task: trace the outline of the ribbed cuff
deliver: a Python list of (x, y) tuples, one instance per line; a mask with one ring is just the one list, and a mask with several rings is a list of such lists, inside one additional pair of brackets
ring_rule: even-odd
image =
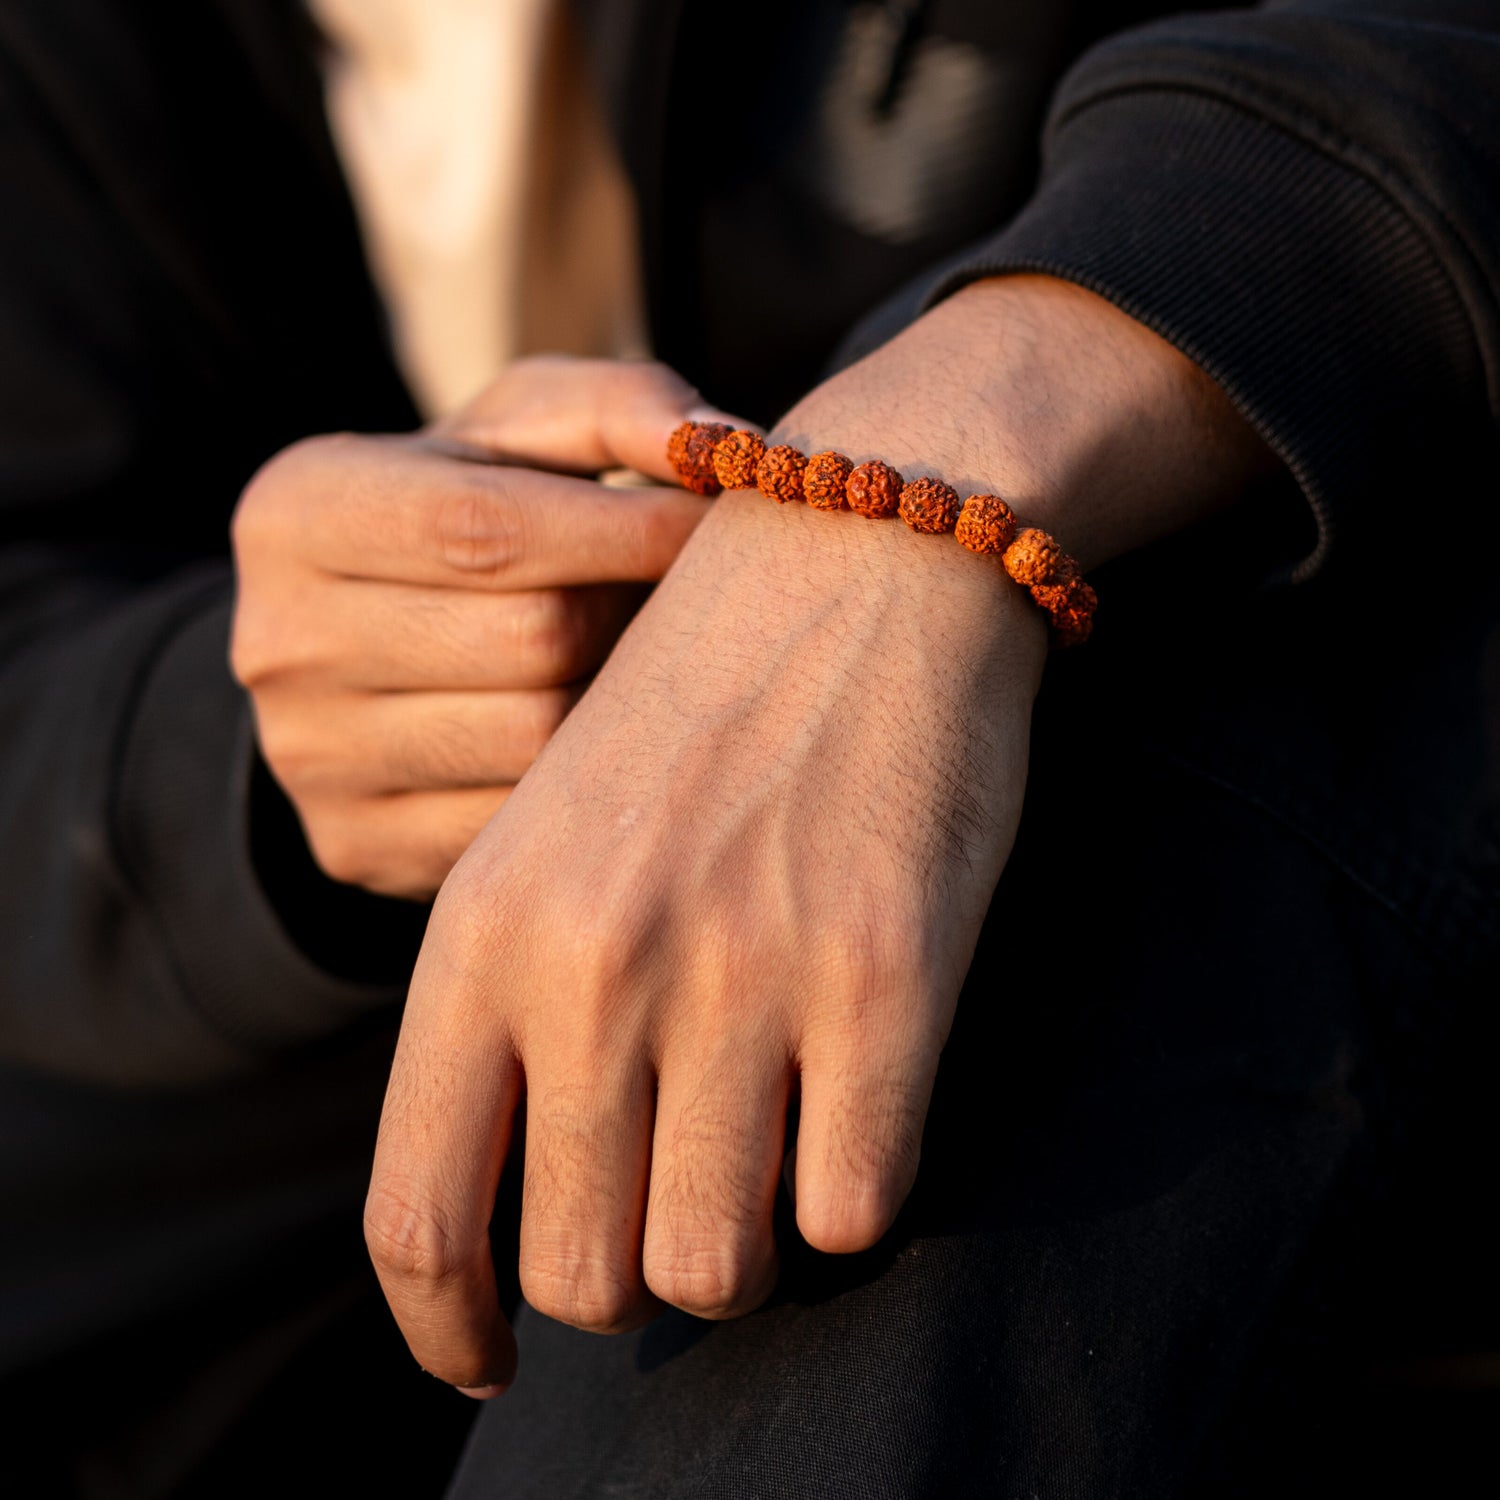
[[(294, 944), (266, 895), (251, 856), (248, 807), (255, 752), (249, 704), (227, 669), (230, 605), (221, 590), (205, 597), (199, 612), (186, 619), (161, 649), (140, 693), (117, 776), (113, 818), (123, 863), (162, 937), (187, 1008), (205, 1028), (204, 1066), (219, 1072), (231, 1056), (243, 1062), (330, 1034), (354, 1018), (400, 998), (405, 984), (353, 983), (318, 966)], [(210, 1036), (222, 1042), (224, 1055), (215, 1063)]]
[(1483, 370), (1461, 298), (1420, 230), (1379, 183), (1326, 148), (1234, 104), (1190, 91), (1153, 87), (1115, 93), (1076, 106), (1052, 127), (1042, 185), (1029, 205), (1004, 231), (940, 275), (924, 306), (987, 274), (1028, 271), (1050, 274), (1090, 288), (1160, 334), (1211, 375), (1290, 469), (1312, 508), (1319, 540), (1291, 575), (1304, 580), (1320, 569), (1332, 551), (1382, 531), (1379, 496), (1421, 479), (1414, 460), (1485, 429)]

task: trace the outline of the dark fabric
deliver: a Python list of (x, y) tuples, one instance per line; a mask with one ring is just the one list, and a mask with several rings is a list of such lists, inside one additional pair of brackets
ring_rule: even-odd
[[(1306, 639), (1302, 594), (1281, 592), (1203, 609), (1195, 638), (1143, 608), (1097, 650), (1059, 663), (1042, 690), (1022, 832), (991, 909), (939, 1076), (917, 1188), (893, 1234), (871, 1254), (845, 1259), (811, 1254), (782, 1213), (783, 1278), (768, 1309), (719, 1325), (672, 1313), (636, 1335), (604, 1341), (523, 1312), (516, 1387), (484, 1410), (452, 1492), (454, 1500), (508, 1497), (1041, 1496), (1041, 1500), (1400, 1493), (1384, 1484), (1403, 1471), (1444, 1493), (1472, 1494), (1459, 1458), (1480, 1452), (1496, 1417), (1493, 1395), (1447, 1429), (1449, 1451), (1432, 1451), (1432, 1420), (1371, 1382), (1417, 1352), (1500, 1344), (1500, 1309), (1489, 1266), (1498, 1240), (1468, 1182), (1498, 1143), (1487, 1076), (1499, 1035), (1495, 876), (1500, 807), (1500, 590), (1407, 638), (1371, 671), (1367, 629)], [(1269, 803), (1226, 770), (1225, 737), (1243, 736), (1240, 774), (1262, 753), (1284, 757), (1281, 795)], [(1347, 837), (1325, 838), (1328, 796), (1349, 816)], [(1445, 1118), (1434, 1105), (1457, 1085), (1477, 1091)], [(1438, 1199), (1425, 1180), (1453, 1152)], [(1384, 1398), (1397, 1420), (1384, 1428), (1369, 1419)]]
[[(1438, 1056), (1458, 996), (1493, 997), (1500, 920), (1493, 592), (1499, 5), (1460, 0), (1207, 7), (1190, 19), (1144, 0), (1036, 4), (578, 0), (578, 11), (639, 196), (653, 338), (716, 401), (770, 419), (830, 361), (878, 341), (933, 297), (987, 271), (1042, 266), (1103, 290), (1209, 367), (1288, 461), (1305, 501), (1268, 494), (1225, 524), (1113, 570), (1096, 644), (1049, 673), (1048, 700), (1095, 750), (1078, 762), (1039, 739), (1037, 777), (1117, 787), (1116, 752), (1202, 840), (1202, 867), (1240, 923), (1212, 929), (1229, 1051), (1278, 1005), (1297, 1095), (1355, 1012), (1407, 1007), (1396, 1047), (1364, 1036), (1347, 1089), (1376, 1124), (1274, 1128), (1232, 1089), (1223, 1136), (1196, 1134), (1227, 1059), (1182, 1021), (1186, 979), (1174, 926), (1131, 975), (1090, 954), (1096, 1001), (1179, 1047), (1180, 1071), (1140, 1105), (1158, 1114), (1123, 1200), (1173, 1160), (1174, 1131), (1190, 1135), (1213, 1191), (1139, 1202), (1128, 1234), (1085, 1220), (1028, 1260), (1008, 1230), (1017, 1200), (1003, 1110), (979, 1137), (998, 1155), (966, 1197), (944, 1173), (944, 1121), (997, 1095), (950, 1068), (908, 1233), (949, 1289), (925, 1285), (910, 1253), (854, 1268), (872, 1308), (930, 1298), (935, 1324), (879, 1349), (914, 1372), (951, 1336), (973, 1349), (1008, 1319), (1053, 1317), (1044, 1266), (1093, 1248), (1129, 1291), (1132, 1257), (1207, 1271), (1197, 1311), (1147, 1298), (1163, 1322), (1110, 1398), (1084, 1380), (1065, 1424), (1100, 1473), (1150, 1475), (1157, 1494), (1189, 1471), (1147, 1429), (1169, 1393), (1186, 1443), (1249, 1421), (1226, 1384), (1276, 1365), (1254, 1351), (1283, 1330), (1333, 1327), (1324, 1299), (1277, 1303), (1322, 1265), (1330, 1214), (1372, 1223), (1371, 1135), (1406, 1122), (1420, 1086), (1365, 1089), (1399, 1062)], [(0, 8), (0, 828), (0, 1396), (17, 1418), (0, 1452), (26, 1493), (167, 1494), (276, 1462), (301, 1393), (339, 1377), (340, 1334), (369, 1302), (356, 1223), (391, 1033), (422, 916), (323, 880), (251, 743), (247, 705), (227, 674), (227, 520), (244, 481), (280, 446), (312, 432), (412, 425), (321, 112), (315, 40), (293, 0), (16, 0)], [(828, 1342), (837, 1276), (793, 1261), (786, 1308), (628, 1376), (607, 1402), (640, 1426), (621, 1473), (652, 1463), (654, 1395), (767, 1328), (801, 1329), (778, 1357), (793, 1377)], [(1118, 1072), (1082, 1142), (1036, 1139), (1055, 1206), (1113, 1173), (1127, 1080)], [(1093, 1087), (1038, 1017), (996, 1003), (979, 971), (964, 1013), (1016, 1019), (1016, 1036), (972, 1032), (1027, 1084), (1026, 1043), (1063, 1098)], [(1142, 827), (1074, 810), (1053, 781), (1028, 810), (1126, 879)], [(578, 1347), (636, 1356), (530, 1327), (525, 1381), (583, 1394), (599, 1375), (568, 1379)], [(1022, 1472), (1041, 1450), (1014, 1391), (999, 1402), (1017, 1447), (949, 1455), (954, 1474)], [(1086, 1007), (1068, 1036), (1099, 1071), (1137, 1056)], [(97, 1422), (78, 1422), (78, 1371), (119, 1385)], [(1277, 597), (1255, 589), (1270, 566), (1305, 560), (1309, 582)], [(722, 62), (751, 36), (756, 64), (725, 106)], [(916, 1426), (889, 1474), (927, 1483)], [(1005, 1345), (1016, 1382), (1043, 1338), (1039, 1324)], [(1112, 899), (1067, 910), (1088, 930), (1114, 932)], [(498, 1446), (529, 1399), (524, 1383), (481, 1440)], [(963, 1287), (976, 1291), (968, 1334), (938, 1316)], [(360, 1425), (351, 1401), (330, 1409), (329, 1443)], [(861, 1432), (886, 1408), (845, 1369), (860, 1396)], [(1174, 621), (1192, 613), (1204, 648), (1187, 650)], [(720, 1424), (763, 1446), (749, 1410)], [(537, 1417), (536, 1465), (562, 1430)], [(846, 1356), (864, 1370), (879, 1346), (849, 1338)], [(1226, 582), (1217, 602), (1191, 592), (1198, 577)], [(929, 1372), (929, 1405), (959, 1399)], [(439, 1420), (427, 1473), (447, 1467)], [(569, 1484), (599, 1452), (580, 1440)]]
[[(277, 1432), (267, 1457), (284, 1470), (297, 1432), (284, 1401), (301, 1360), (326, 1379), (349, 1357), (371, 1390), (323, 1400), (324, 1437), (349, 1449), (368, 1421), (406, 1407), (409, 1439), (387, 1446), (387, 1473), (433, 1495), (446, 1477), (457, 1435), (447, 1400), (435, 1412), (381, 1313), (365, 1266), (358, 1222), (398, 1001), (414, 947), (379, 976), (368, 972), (366, 923), (386, 921), (386, 905), (333, 898), (320, 967), (290, 938), (277, 908), (298, 858), (257, 869), (249, 824), (255, 772), (247, 703), (227, 673), (227, 517), (257, 464), (288, 442), (321, 429), (410, 427), (415, 413), (396, 375), (324, 126), (315, 69), (293, 6), (183, 4), (17, 4), (0, 7), (0, 837), (7, 854), (0, 899), (0, 1492), (26, 1496), (176, 1494), (214, 1453)], [(361, 1317), (387, 1333), (380, 1352), (350, 1332)], [(346, 1348), (319, 1336), (335, 1325), (351, 1334)]]
[(135, 1086), (214, 1075), (333, 1027), (357, 1009), (398, 998), (401, 969), (362, 995), (310, 967), (282, 935), (248, 857), (246, 797), (250, 751), (248, 708), (227, 674), (227, 517), (257, 464), (295, 437), (346, 426), (409, 427), (414, 417), (386, 351), (349, 211), (321, 132), (311, 59), (293, 52), (313, 115), (288, 113), (285, 42), (262, 74), (242, 32), (203, 6), (16, 5), (0, 14), (1, 214), (0, 219), (0, 625), (0, 835), (12, 852), (0, 954), (0, 1060)]
[[(1110, 42), (1090, 54), (1069, 76), (1053, 105), (1042, 188), (1005, 231), (944, 280), (938, 294), (988, 271), (1037, 269), (1093, 287), (1180, 346), (1219, 381), (1299, 479), (1319, 523), (1317, 547), (1298, 563), (1300, 577), (1316, 572), (1337, 545), (1379, 556), (1429, 476), (1434, 451), (1487, 472), (1496, 471), (1500, 386), (1500, 14), (1495, 7), (1312, 2), (1264, 7), (1268, 13), (1173, 19)], [(1497, 529), (1490, 515), (1474, 517), (1473, 546), (1492, 547)]]

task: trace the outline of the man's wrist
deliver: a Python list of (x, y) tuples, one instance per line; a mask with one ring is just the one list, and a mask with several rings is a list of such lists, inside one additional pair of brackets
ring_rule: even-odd
[[(689, 543), (673, 572), (708, 573), (751, 586), (747, 605), (770, 622), (826, 615), (828, 648), (836, 651), (841, 632), (855, 629), (854, 620), (880, 619), (884, 630), (900, 635), (940, 672), (939, 663), (962, 660), (971, 671), (990, 680), (1016, 683), (1028, 703), (1038, 687), (1048, 650), (1047, 621), (1025, 590), (1011, 581), (992, 558), (978, 556), (957, 545), (952, 537), (915, 534), (898, 520), (869, 520), (850, 512), (824, 513), (799, 504), (779, 505), (752, 491), (724, 493)], [(746, 627), (745, 639), (777, 633), (759, 621)]]
[(1176, 349), (1100, 297), (1052, 277), (1018, 275), (978, 281), (929, 312), (892, 341), (812, 392), (783, 419), (773, 436), (809, 451), (834, 447), (858, 461), (878, 455), (910, 477), (932, 473), (961, 492), (999, 492), (1014, 506), (1022, 522), (1051, 530), (1086, 568), (1173, 532), (1226, 507), (1276, 462), (1212, 380)]

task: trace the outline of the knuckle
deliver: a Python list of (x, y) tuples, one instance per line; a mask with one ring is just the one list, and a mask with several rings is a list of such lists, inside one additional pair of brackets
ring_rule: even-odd
[(645, 1255), (646, 1280), (653, 1292), (672, 1305), (707, 1316), (723, 1316), (744, 1308), (757, 1283), (770, 1223), (772, 1181), (767, 1181), (741, 1119), (706, 1088), (678, 1118), (655, 1185)]
[(595, 1332), (613, 1332), (630, 1321), (639, 1299), (635, 1286), (605, 1259), (554, 1251), (523, 1258), (520, 1270), (521, 1289), (528, 1303), (544, 1315), (577, 1328)]
[(458, 492), (443, 496), (436, 509), (434, 520), (440, 554), (446, 564), (459, 571), (481, 575), (498, 575), (513, 567), (525, 553), (521, 510), (508, 493), (487, 487), (474, 477)]
[(358, 820), (346, 815), (319, 815), (301, 808), (309, 848), (315, 861), (323, 872), (336, 882), (353, 885), (371, 885), (381, 878), (383, 872), (374, 856), (371, 841), (358, 825)]
[(229, 530), (231, 550), (242, 569), (247, 558), (255, 553), (266, 530), (264, 491), (262, 487), (264, 472), (263, 469), (242, 492), (231, 515)]
[(329, 639), (319, 628), (316, 615), (299, 604), (282, 604), (279, 594), (265, 594), (243, 580), (233, 619), (229, 649), (229, 667), (239, 684), (257, 695), (270, 684), (299, 674), (320, 672), (333, 655)]
[(240, 685), (248, 689), (254, 688), (266, 678), (272, 670), (269, 638), (260, 621), (259, 612), (247, 608), (242, 601), (236, 609), (233, 620), (229, 651), (229, 661), (231, 672)]
[(440, 953), (456, 978), (482, 972), (493, 961), (499, 934), (508, 933), (519, 939), (530, 927), (526, 901), (521, 898), (522, 881), (503, 875), (493, 879), (483, 862), (459, 862), (450, 878), (445, 879), (424, 945)]
[(613, 903), (603, 900), (580, 912), (567, 933), (569, 956), (574, 972), (580, 976), (590, 993), (602, 998), (626, 981), (636, 962), (637, 944), (631, 924), (613, 909)]
[(758, 1284), (751, 1256), (733, 1242), (707, 1237), (692, 1239), (675, 1239), (660, 1247), (647, 1247), (644, 1262), (646, 1285), (663, 1301), (682, 1310), (705, 1317), (726, 1316), (747, 1309)]
[(543, 590), (530, 596), (521, 623), (521, 650), (534, 665), (537, 676), (548, 686), (560, 685), (576, 675), (582, 665), (588, 633), (584, 607), (576, 595), (565, 590)]
[(309, 738), (301, 715), (263, 706), (257, 715), (256, 736), (263, 758), (283, 784), (300, 785), (312, 780), (322, 757)]
[(231, 543), (237, 555), (284, 541), (289, 523), (300, 498), (326, 481), (330, 462), (339, 462), (356, 439), (350, 434), (338, 433), (305, 438), (284, 448), (263, 463), (244, 488), (230, 521)]
[(823, 962), (832, 973), (851, 977), (863, 989), (885, 990), (910, 969), (911, 961), (901, 924), (862, 906), (845, 910), (822, 926)]
[(364, 1216), (364, 1235), (370, 1257), (382, 1279), (431, 1286), (442, 1285), (463, 1273), (472, 1260), (472, 1247), (462, 1244), (437, 1206), (389, 1187), (376, 1186), (367, 1200)]
[(230, 519), (230, 538), (232, 550), (242, 566), (247, 556), (253, 556), (279, 534), (281, 502), (287, 471), (296, 462), (285, 450), (263, 464), (242, 491)]
[(808, 1017), (809, 1032), (847, 1056), (852, 1045), (862, 1052), (888, 1052), (893, 1047), (924, 1054), (941, 1044), (941, 1036), (929, 1036), (929, 1021), (936, 1025), (940, 1009), (926, 1003), (928, 988), (922, 959), (911, 934), (920, 924), (903, 921), (896, 903), (860, 903), (821, 919), (808, 965), (814, 998)]

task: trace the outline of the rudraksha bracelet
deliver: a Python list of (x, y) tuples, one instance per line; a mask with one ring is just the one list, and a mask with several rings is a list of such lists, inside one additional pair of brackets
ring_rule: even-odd
[(1088, 640), (1097, 604), (1095, 590), (1082, 578), (1078, 565), (1047, 531), (1020, 527), (1011, 507), (996, 494), (975, 494), (962, 501), (954, 487), (932, 477), (904, 481), (900, 473), (878, 459), (856, 464), (840, 453), (828, 451), (807, 456), (787, 445), (767, 446), (759, 434), (721, 424), (685, 422), (672, 433), (666, 455), (685, 488), (709, 497), (723, 489), (755, 489), (779, 503), (801, 500), (822, 511), (847, 508), (871, 519), (899, 516), (914, 530), (930, 534), (949, 533), (974, 553), (996, 556), (1009, 577), (1027, 589), (1049, 618), (1054, 648), (1072, 646)]

